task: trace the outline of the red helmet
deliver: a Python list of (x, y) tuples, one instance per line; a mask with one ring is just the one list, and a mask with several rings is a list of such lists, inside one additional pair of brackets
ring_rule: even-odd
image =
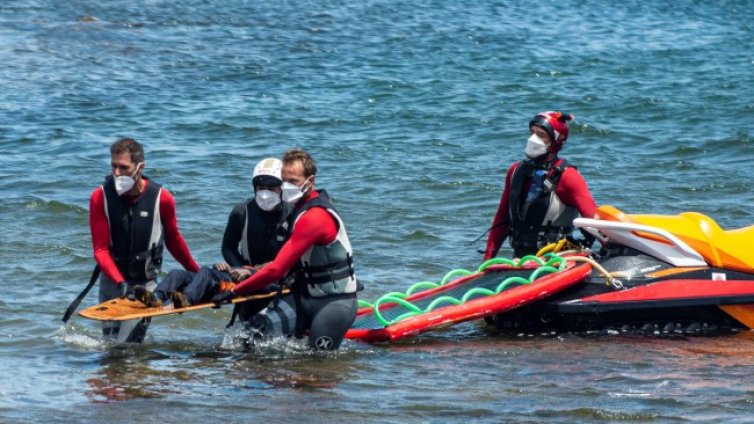
[(535, 125), (544, 129), (548, 134), (552, 142), (549, 149), (550, 152), (555, 153), (562, 149), (568, 137), (569, 129), (567, 122), (574, 119), (574, 115), (557, 111), (546, 111), (538, 114), (530, 121), (529, 128)]

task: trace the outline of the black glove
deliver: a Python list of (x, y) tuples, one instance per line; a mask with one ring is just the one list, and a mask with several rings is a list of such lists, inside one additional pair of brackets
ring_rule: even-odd
[(237, 295), (231, 290), (230, 290), (217, 294), (211, 298), (211, 302), (214, 303), (216, 308), (219, 308), (222, 304), (226, 303), (230, 303), (230, 301)]
[(120, 298), (123, 299), (129, 298), (130, 300), (134, 300), (133, 295), (133, 291), (131, 285), (126, 281), (122, 281), (118, 284), (118, 288), (120, 291)]
[(272, 293), (280, 291), (282, 288), (282, 286), (280, 284), (276, 283), (272, 283), (265, 287), (264, 291), (267, 292)]

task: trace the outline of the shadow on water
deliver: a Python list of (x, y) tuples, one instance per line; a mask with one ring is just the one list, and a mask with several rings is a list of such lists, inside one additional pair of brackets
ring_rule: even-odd
[(175, 381), (187, 381), (193, 378), (190, 372), (183, 370), (161, 370), (151, 366), (152, 361), (165, 359), (165, 356), (152, 351), (135, 352), (132, 347), (115, 347), (108, 351), (99, 361), (100, 368), (95, 374), (86, 380), (87, 385), (86, 396), (93, 402), (97, 403), (102, 402), (125, 401), (140, 398), (153, 398), (162, 397), (174, 391), (170, 382)]
[(325, 389), (335, 389), (342, 383), (352, 379), (358, 368), (353, 361), (353, 356), (347, 353), (339, 355), (337, 360), (333, 360), (332, 355), (318, 355), (305, 358), (278, 360), (273, 361), (251, 358), (238, 364), (235, 368), (236, 372), (228, 377), (230, 381), (237, 379), (236, 383), (241, 387), (245, 387), (253, 389), (255, 385), (263, 384), (267, 389), (291, 389), (295, 391), (309, 391)]

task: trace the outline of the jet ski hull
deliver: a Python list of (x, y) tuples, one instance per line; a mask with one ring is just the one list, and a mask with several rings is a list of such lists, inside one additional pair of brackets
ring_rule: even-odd
[(588, 280), (541, 303), (529, 305), (513, 313), (496, 316), (493, 321), (498, 328), (525, 332), (548, 331), (587, 331), (603, 330), (657, 332), (711, 333), (754, 329), (754, 260), (743, 243), (742, 235), (754, 235), (750, 228), (724, 232), (709, 218), (699, 214), (686, 213), (676, 216), (651, 215), (626, 215), (610, 207), (602, 207), (598, 210), (608, 219), (576, 219), (575, 224), (596, 236), (602, 245), (598, 253), (591, 256), (601, 265), (593, 270)]

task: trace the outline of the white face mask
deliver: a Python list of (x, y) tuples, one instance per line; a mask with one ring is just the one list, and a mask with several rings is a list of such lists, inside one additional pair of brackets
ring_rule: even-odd
[(530, 158), (535, 160), (540, 159), (548, 153), (548, 145), (536, 134), (531, 134), (527, 141), (527, 145), (525, 151), (526, 156)]
[(279, 205), (281, 201), (281, 195), (273, 191), (267, 190), (258, 190), (255, 195), (255, 200), (258, 205), (262, 210), (267, 211), (271, 211)]
[(137, 168), (131, 176), (125, 175), (118, 176), (114, 176), (114, 181), (115, 187), (117, 194), (121, 196), (132, 189), (135, 184), (135, 177), (139, 168), (137, 164)]
[(308, 177), (300, 187), (288, 182), (283, 182), (282, 187), (282, 200), (287, 203), (294, 204), (304, 196), (305, 192), (303, 188), (309, 180)]

